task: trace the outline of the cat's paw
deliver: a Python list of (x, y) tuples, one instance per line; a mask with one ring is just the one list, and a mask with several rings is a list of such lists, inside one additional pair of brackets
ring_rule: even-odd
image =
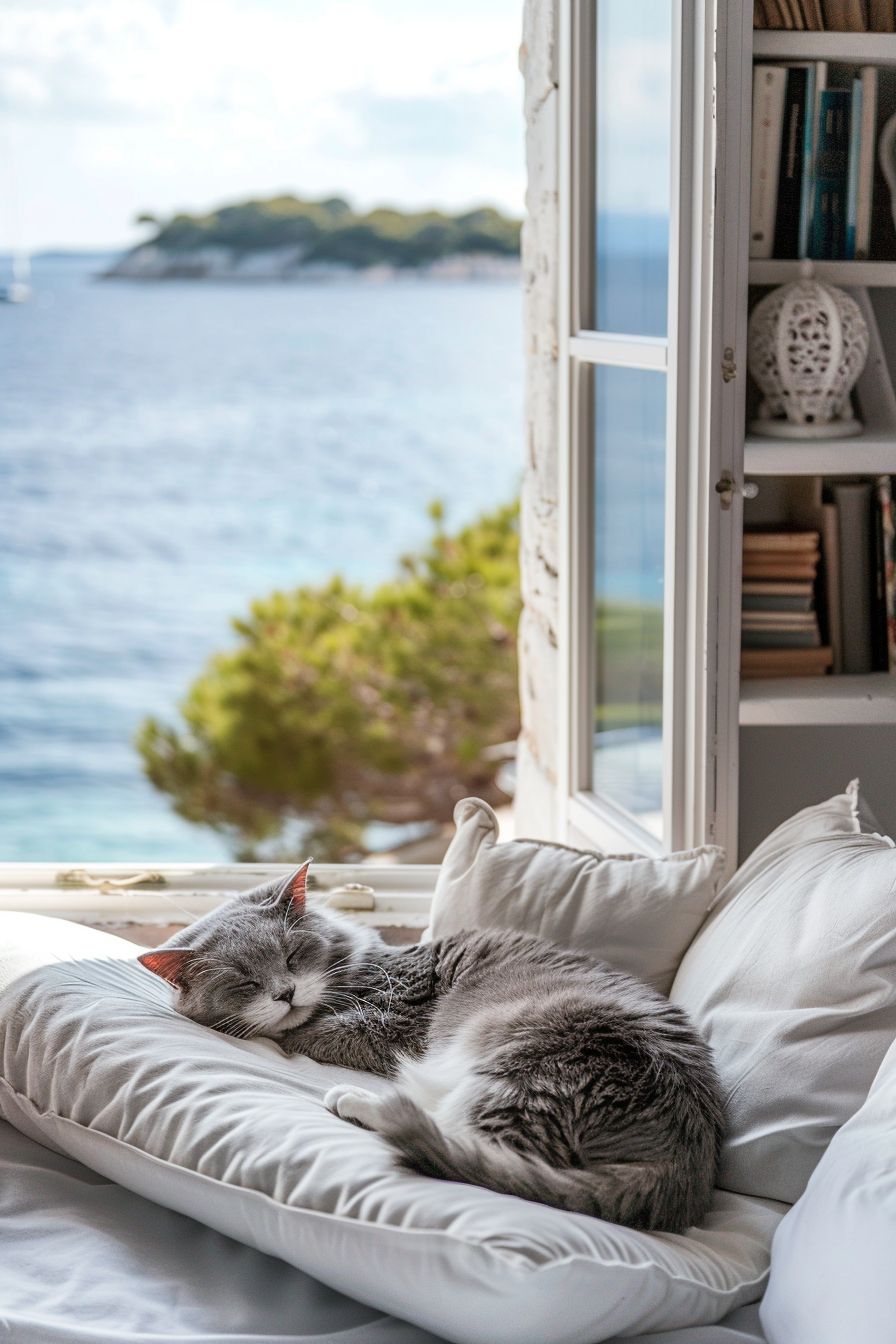
[(337, 1085), (329, 1090), (324, 1098), (324, 1105), (334, 1114), (340, 1118), (369, 1129), (375, 1129), (381, 1099), (373, 1092), (350, 1085)]

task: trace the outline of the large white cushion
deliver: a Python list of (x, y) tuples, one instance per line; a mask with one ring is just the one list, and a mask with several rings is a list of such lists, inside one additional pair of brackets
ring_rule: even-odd
[(794, 1202), (798, 1199), (836, 1130), (860, 1107), (896, 1031), (896, 853), (892, 840), (867, 831), (873, 823), (854, 782), (843, 794), (803, 811), (778, 828), (758, 847), (721, 892), (716, 907), (682, 961), (671, 992), (710, 1040), (726, 1094), (730, 1126), (718, 1180), (722, 1188)]
[(668, 993), (680, 960), (716, 896), (724, 865), (724, 852), (714, 845), (657, 858), (634, 855), (610, 856), (531, 839), (497, 843), (498, 821), (489, 804), (470, 797), (458, 803), (454, 815), (457, 830), (441, 866), (433, 902), (431, 933), (437, 939), (466, 929), (489, 928), (522, 929), (571, 948), (589, 952)]
[(235, 1041), (180, 1018), (171, 1007), (168, 988), (136, 963), (132, 944), (59, 921), (9, 914), (0, 916), (4, 988), (0, 987), (0, 1113), (20, 1130), (136, 1192), (305, 1270), (332, 1287), (462, 1344), (596, 1344), (615, 1335), (709, 1323), (762, 1295), (772, 1234), (784, 1209), (763, 1201), (719, 1193), (704, 1225), (682, 1236), (645, 1234), (474, 1187), (401, 1173), (381, 1138), (337, 1120), (321, 1104), (329, 1085), (349, 1075), (299, 1058), (287, 1060), (269, 1043)]
[(885, 1057), (866, 1102), (833, 1139), (798, 1203), (782, 1222), (774, 1241), (771, 1279), (762, 1310), (762, 1321), (770, 1344), (891, 1344), (896, 1336), (896, 1279), (893, 1272), (896, 1243), (896, 1044)]
[[(139, 1196), (65, 1156), (39, 1145), (0, 1119), (0, 1315), (8, 1344), (440, 1344), (437, 1336), (328, 1288), (315, 1278)], [(717, 1324), (636, 1337), (639, 1344), (763, 1344), (756, 1304), (736, 1309)]]

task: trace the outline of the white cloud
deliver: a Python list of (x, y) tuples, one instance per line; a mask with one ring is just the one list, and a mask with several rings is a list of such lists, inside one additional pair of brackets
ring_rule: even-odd
[(523, 189), (521, 95), (516, 64), (520, 17), (518, 0), (457, 0), (417, 5), (402, 0), (45, 0), (5, 0), (0, 36), (0, 100), (16, 151), (19, 207), (30, 243), (118, 241), (126, 236), (129, 217), (139, 208), (204, 207), (223, 197), (287, 189), (303, 192), (343, 191), (367, 203), (381, 199), (458, 205), (485, 198), (518, 209)]

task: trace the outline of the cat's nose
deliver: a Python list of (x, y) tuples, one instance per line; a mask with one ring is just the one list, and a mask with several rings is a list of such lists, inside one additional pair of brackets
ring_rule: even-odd
[(273, 996), (275, 1001), (280, 1001), (291, 1005), (295, 990), (295, 986), (293, 985), (281, 991), (280, 993)]

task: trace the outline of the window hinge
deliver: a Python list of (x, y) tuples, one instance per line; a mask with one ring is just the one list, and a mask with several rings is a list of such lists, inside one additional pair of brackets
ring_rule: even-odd
[(727, 383), (731, 381), (736, 377), (737, 371), (737, 367), (733, 348), (729, 346), (724, 348), (721, 364), (721, 370), (723, 381)]

